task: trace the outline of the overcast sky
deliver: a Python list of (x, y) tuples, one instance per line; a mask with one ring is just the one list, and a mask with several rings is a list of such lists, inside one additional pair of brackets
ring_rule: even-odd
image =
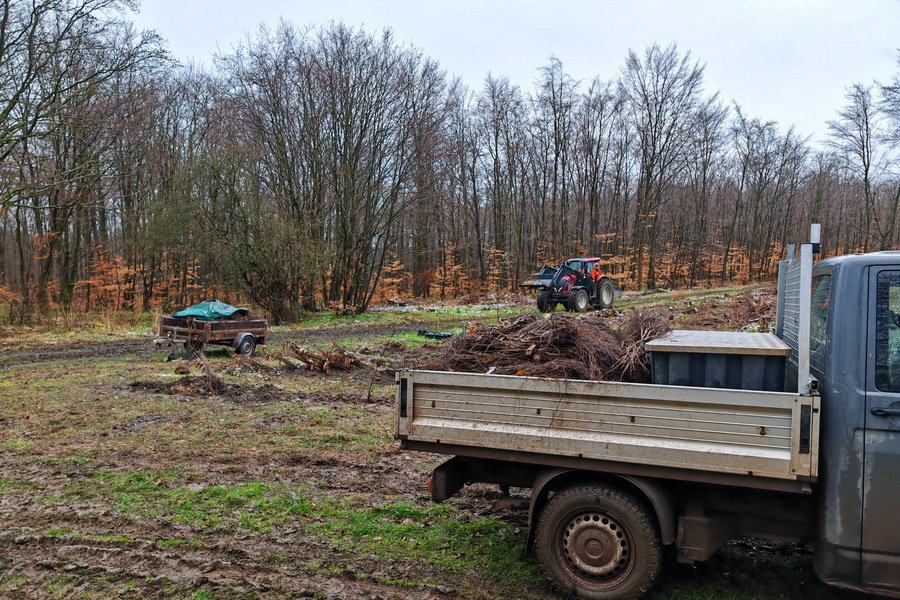
[(798, 133), (818, 141), (827, 133), (825, 124), (845, 102), (845, 89), (853, 83), (889, 82), (900, 70), (896, 64), (900, 47), (900, 0), (541, 0), (419, 0), (143, 0), (143, 7), (134, 20), (140, 29), (154, 29), (162, 36), (177, 59), (209, 63), (212, 54), (229, 51), (262, 23), (275, 26), (280, 16), (298, 25), (321, 24), (338, 21), (374, 32), (390, 27), (398, 42), (415, 46), (477, 90), (487, 75), (506, 76), (525, 90), (531, 90), (538, 69), (548, 63), (551, 55), (561, 60), (565, 71), (576, 80), (611, 79), (619, 73), (630, 48), (640, 53), (649, 45), (677, 43), (680, 50), (705, 66), (706, 89), (727, 101), (735, 100), (747, 116), (777, 121), (784, 130), (792, 124)]

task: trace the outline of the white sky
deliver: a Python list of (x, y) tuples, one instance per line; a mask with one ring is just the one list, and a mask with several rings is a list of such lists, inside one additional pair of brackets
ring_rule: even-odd
[(505, 77), (530, 92), (538, 70), (556, 56), (569, 76), (587, 83), (596, 76), (606, 81), (618, 75), (630, 48), (641, 54), (648, 45), (677, 43), (681, 52), (690, 51), (692, 59), (706, 65), (706, 89), (727, 101), (736, 100), (746, 115), (779, 122), (783, 131), (793, 124), (799, 134), (819, 141), (826, 133), (826, 124), (845, 103), (845, 89), (853, 83), (887, 82), (900, 71), (897, 62), (900, 45), (900, 0), (505, 0), (143, 0), (143, 7), (134, 20), (140, 29), (156, 29), (177, 59), (208, 63), (215, 52), (228, 52), (263, 22), (274, 27), (280, 17), (299, 25), (341, 22), (373, 32), (391, 28), (397, 41), (415, 46), (478, 91), (488, 73)]

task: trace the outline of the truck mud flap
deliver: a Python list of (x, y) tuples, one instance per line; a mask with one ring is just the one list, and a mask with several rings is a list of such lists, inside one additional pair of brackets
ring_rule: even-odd
[(434, 469), (428, 486), (433, 500), (439, 502), (448, 499), (462, 489), (466, 484), (476, 482), (492, 484), (507, 487), (531, 488), (537, 476), (543, 468), (538, 465), (517, 463), (499, 460), (482, 459), (462, 456), (456, 456)]
[(434, 469), (429, 483), (429, 489), (433, 501), (437, 502), (441, 502), (451, 497), (463, 488), (466, 483), (469, 469), (469, 461), (462, 457), (454, 457)]

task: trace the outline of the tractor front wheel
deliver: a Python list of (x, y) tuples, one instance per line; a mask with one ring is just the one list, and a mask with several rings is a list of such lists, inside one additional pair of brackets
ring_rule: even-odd
[(579, 289), (572, 293), (568, 302), (567, 307), (570, 311), (582, 313), (586, 311), (589, 305), (589, 297), (587, 291), (583, 289)]
[(552, 293), (550, 290), (543, 290), (538, 293), (537, 300), (537, 307), (540, 312), (544, 313), (553, 311), (556, 307), (556, 303), (550, 302), (550, 297)]

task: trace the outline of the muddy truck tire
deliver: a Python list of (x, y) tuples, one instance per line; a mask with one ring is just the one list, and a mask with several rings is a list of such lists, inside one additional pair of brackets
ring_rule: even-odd
[(603, 485), (582, 485), (565, 489), (552, 496), (539, 516), (535, 540), (535, 550), (543, 571), (565, 595), (582, 600), (636, 600), (650, 590), (660, 570), (661, 558), (661, 545), (655, 522), (643, 505), (630, 495), (614, 487)]

